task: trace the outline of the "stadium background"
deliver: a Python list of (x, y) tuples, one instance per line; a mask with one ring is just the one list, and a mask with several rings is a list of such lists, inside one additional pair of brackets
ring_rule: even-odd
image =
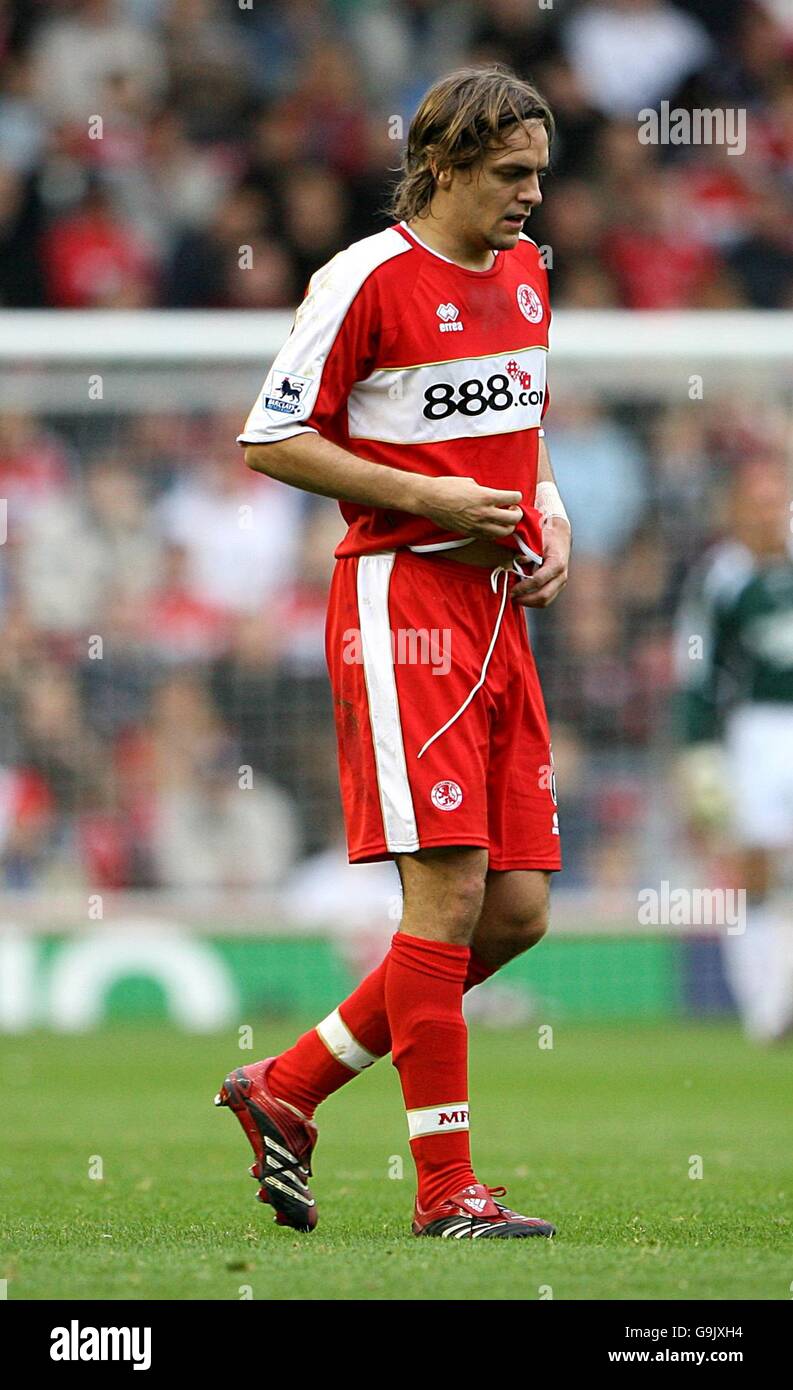
[[(671, 783), (674, 611), (690, 564), (723, 532), (730, 481), (746, 459), (790, 459), (792, 371), (784, 349), (758, 375), (749, 342), (783, 342), (793, 304), (793, 7), (784, 0), (667, 3), (663, 0), (437, 3), (427, 0), (296, 0), (289, 6), (199, 0), (7, 0), (0, 8), (0, 351), (5, 367), (0, 406), (0, 494), (7, 499), (7, 537), (0, 551), (0, 859), (6, 927), (0, 942), (0, 1027), (13, 1032), (44, 1024), (78, 1031), (103, 1019), (162, 1015), (194, 1029), (326, 1009), (381, 953), (400, 911), (392, 867), (346, 867), (322, 635), (325, 594), (340, 524), (335, 504), (292, 492), (245, 469), (234, 439), (311, 273), (347, 242), (387, 225), (382, 209), (412, 110), (432, 79), (461, 62), (506, 61), (546, 92), (559, 121), (551, 179), (529, 230), (551, 252), (555, 331), (548, 444), (576, 536), (571, 580), (560, 602), (530, 621), (554, 732), (565, 869), (554, 890), (555, 935), (469, 1002), (484, 1022), (721, 1013), (730, 1009), (715, 933), (640, 929), (635, 904), (642, 887), (700, 881)], [(747, 110), (747, 148), (640, 145), (636, 112), (664, 100), (676, 107), (734, 106)], [(656, 361), (641, 315), (659, 310), (678, 355)], [(689, 375), (703, 372), (703, 400), (689, 394)], [(691, 312), (704, 327), (692, 349)], [(713, 357), (729, 338), (730, 360)]]

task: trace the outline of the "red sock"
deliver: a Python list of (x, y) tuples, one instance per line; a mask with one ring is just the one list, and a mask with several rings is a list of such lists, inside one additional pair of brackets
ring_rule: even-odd
[[(391, 1050), (391, 1037), (385, 1003), (385, 983), (389, 954), (378, 967), (362, 980), (354, 992), (321, 1023), (300, 1037), (292, 1047), (280, 1055), (270, 1071), (268, 1081), (273, 1094), (285, 1099), (310, 1119), (319, 1104), (370, 1065)], [(491, 976), (495, 971), (471, 951), (464, 987), (464, 993)]]
[(498, 967), (488, 966), (471, 948), (470, 956), (463, 989), (464, 993), (492, 976), (496, 971)]
[(468, 1119), (467, 1030), (462, 1011), (462, 997), (470, 953), (468, 947), (426, 940), (398, 932), (393, 938), (386, 979), (386, 1005), (392, 1037), (392, 1063), (398, 1070), (408, 1117), (411, 1147), (417, 1171), (419, 1205), (426, 1211), (450, 1195), (477, 1181), (471, 1168)]
[(310, 1119), (317, 1105), (388, 1051), (390, 1047), (384, 1001), (385, 979), (389, 956), (383, 962), (365, 978), (345, 1001), (317, 1026), (301, 1036), (293, 1046), (279, 1056), (270, 1071), (268, 1081), (272, 1093), (294, 1105)]

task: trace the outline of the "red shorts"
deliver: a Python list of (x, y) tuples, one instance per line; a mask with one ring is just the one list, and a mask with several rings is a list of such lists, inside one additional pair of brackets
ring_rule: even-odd
[(517, 574), (401, 551), (338, 559), (330, 588), (326, 643), (337, 730), (341, 787), (350, 862), (366, 862), (443, 844), (487, 847), (491, 869), (560, 869), (561, 861), (551, 747), (546, 712), (527, 633), (524, 610), (509, 599)]

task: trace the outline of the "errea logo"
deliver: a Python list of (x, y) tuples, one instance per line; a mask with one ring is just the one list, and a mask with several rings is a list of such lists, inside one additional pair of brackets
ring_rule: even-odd
[(459, 321), (459, 309), (452, 302), (437, 306), (436, 315), (441, 321), (438, 326), (440, 332), (462, 331), (464, 327), (463, 323)]

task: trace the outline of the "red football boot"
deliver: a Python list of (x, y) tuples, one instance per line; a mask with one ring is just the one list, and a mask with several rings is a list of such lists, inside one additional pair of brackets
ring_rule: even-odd
[(226, 1077), (215, 1099), (215, 1105), (230, 1107), (239, 1120), (253, 1148), (256, 1160), (249, 1171), (261, 1184), (257, 1197), (275, 1208), (277, 1223), (308, 1232), (315, 1228), (318, 1218), (315, 1199), (307, 1183), (308, 1177), (312, 1175), (311, 1156), (318, 1137), (317, 1126), (270, 1092), (266, 1082), (267, 1074), (276, 1059), (271, 1057), (257, 1063), (237, 1068)]
[(481, 1183), (467, 1187), (429, 1211), (422, 1211), (416, 1201), (412, 1231), (415, 1236), (438, 1236), (446, 1238), (505, 1238), (543, 1236), (549, 1238), (556, 1234), (556, 1228), (550, 1223), (535, 1217), (524, 1217), (492, 1199), (507, 1194), (504, 1187), (489, 1188)]

